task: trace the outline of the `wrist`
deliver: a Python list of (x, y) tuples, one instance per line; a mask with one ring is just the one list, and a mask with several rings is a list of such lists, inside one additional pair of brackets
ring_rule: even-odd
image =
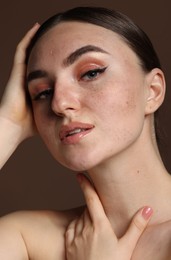
[(22, 131), (21, 127), (8, 119), (5, 118), (0, 116), (0, 148), (1, 152), (0, 161), (0, 168), (4, 167), (3, 166), (15, 150), (19, 144), (23, 141), (24, 138), (22, 136)]

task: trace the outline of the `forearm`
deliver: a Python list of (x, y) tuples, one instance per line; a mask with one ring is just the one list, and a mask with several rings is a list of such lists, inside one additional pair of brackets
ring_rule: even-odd
[(0, 116), (0, 152), (1, 150), (0, 159), (0, 170), (6, 162), (15, 150), (21, 141), (21, 131), (22, 133), (21, 127), (17, 125), (9, 120), (5, 118)]

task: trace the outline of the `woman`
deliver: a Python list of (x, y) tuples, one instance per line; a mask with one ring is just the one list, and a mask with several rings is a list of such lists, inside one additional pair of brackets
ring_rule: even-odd
[[(81, 173), (77, 177), (85, 196), (87, 207), (63, 212), (21, 212), (12, 214), (1, 219), (0, 224), (0, 246), (1, 258), (10, 259), (75, 259), (90, 260), (99, 259), (103, 260), (116, 259), (126, 260), (131, 259), (170, 259), (170, 249), (171, 207), (170, 203), (171, 193), (171, 180), (161, 160), (156, 142), (155, 119), (154, 114), (163, 102), (165, 91), (165, 80), (156, 54), (148, 38), (130, 19), (119, 13), (101, 8), (87, 8), (83, 7), (71, 10), (53, 17), (40, 27), (36, 24), (28, 33), (18, 46), (15, 58), (13, 71), (2, 100), (0, 112), (0, 119), (2, 140), (1, 145), (3, 153), (1, 160), (2, 166), (22, 140), (33, 135), (37, 130), (55, 159), (65, 166), (77, 172), (87, 172), (88, 176), (93, 184)], [(31, 109), (27, 104), (25, 96), (25, 86), (31, 101)], [(144, 229), (149, 221), (148, 227)]]

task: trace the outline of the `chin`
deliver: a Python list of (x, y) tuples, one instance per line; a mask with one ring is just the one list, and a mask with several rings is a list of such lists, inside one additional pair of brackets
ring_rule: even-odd
[(96, 166), (94, 162), (92, 164), (90, 160), (81, 159), (75, 158), (75, 159), (74, 161), (72, 157), (72, 161), (71, 159), (60, 160), (62, 161), (58, 160), (57, 160), (60, 164), (69, 169), (76, 172), (84, 172), (89, 170), (95, 167)]
[(83, 163), (79, 162), (80, 163), (76, 162), (77, 163), (73, 162), (67, 162), (63, 163), (59, 162), (60, 163), (65, 167), (73, 171), (78, 172), (83, 172), (87, 171), (89, 167), (87, 167), (87, 163), (85, 166)]
[(61, 153), (56, 153), (56, 150), (49, 150), (56, 161), (57, 161), (62, 165), (67, 168), (73, 171), (80, 172), (88, 171), (96, 167), (105, 161), (108, 157), (104, 151), (102, 154), (101, 150), (95, 149), (77, 149), (70, 151), (61, 151)]

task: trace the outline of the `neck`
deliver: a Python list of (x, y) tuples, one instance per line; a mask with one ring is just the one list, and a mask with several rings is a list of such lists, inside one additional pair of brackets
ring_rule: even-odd
[(169, 220), (171, 217), (171, 208), (170, 204), (171, 192), (171, 183), (170, 176), (165, 169), (161, 160), (157, 149), (152, 142), (143, 142), (143, 144), (149, 143), (148, 146), (136, 144), (128, 149), (124, 154), (115, 156), (115, 158), (111, 158), (106, 162), (98, 166), (94, 169), (90, 170), (89, 175), (93, 182), (103, 206), (106, 213), (114, 229), (117, 236), (120, 237), (124, 234), (127, 229), (134, 214), (141, 208), (147, 205), (152, 207), (154, 211), (154, 214), (150, 224), (157, 224)]

